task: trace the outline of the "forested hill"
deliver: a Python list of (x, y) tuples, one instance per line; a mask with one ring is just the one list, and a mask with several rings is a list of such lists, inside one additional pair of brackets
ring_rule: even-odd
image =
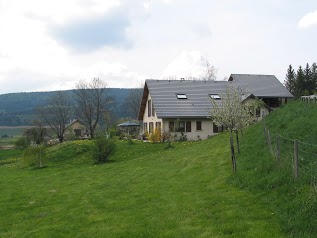
[[(36, 106), (45, 104), (47, 98), (54, 94), (56, 92), (52, 91), (50, 92), (32, 92), (14, 93), (4, 94), (0, 95), (0, 126), (16, 126), (31, 125), (34, 117), (34, 109)], [(119, 118), (123, 118), (132, 116), (126, 111), (125, 103), (126, 99), (129, 94), (130, 89), (118, 88), (109, 88), (106, 95), (112, 97), (112, 102), (109, 109), (110, 109), (114, 117)], [(74, 90), (67, 90), (66, 92), (69, 94), (71, 99), (74, 100)]]

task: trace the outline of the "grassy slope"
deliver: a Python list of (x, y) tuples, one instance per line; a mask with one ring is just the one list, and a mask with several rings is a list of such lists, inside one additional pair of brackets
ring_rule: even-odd
[(227, 133), (209, 140), (195, 143), (174, 143), (175, 148), (166, 150), (162, 144), (136, 143), (131, 145), (126, 142), (118, 142), (118, 151), (111, 162), (103, 165), (93, 165), (86, 151), (89, 142), (73, 142), (50, 148), (48, 153), (50, 160), (45, 169), (33, 169), (16, 167), (12, 164), (0, 166), (0, 186), (1, 190), (0, 205), (0, 221), (0, 237), (192, 237), (286, 237), (281, 233), (282, 229), (275, 211), (267, 206), (266, 201), (261, 201), (254, 192), (239, 188), (230, 182), (231, 170)]
[[(262, 126), (263, 125), (259, 124), (247, 129), (243, 139), (242, 152), (238, 160), (238, 172), (237, 176), (232, 176), (231, 181), (239, 187), (255, 194), (260, 201), (266, 204), (269, 209), (274, 210), (280, 223), (283, 227), (283, 231), (291, 237), (316, 237), (317, 231), (317, 191), (311, 186), (300, 179), (294, 182), (292, 175), (283, 169), (285, 167), (279, 167), (274, 159), (269, 153), (264, 141)], [(316, 125), (317, 111), (317, 105), (310, 105), (300, 102), (294, 102), (288, 104), (283, 108), (272, 113), (267, 118), (266, 123), (272, 132), (277, 132), (287, 138), (298, 139), (308, 143), (317, 144), (317, 129)]]

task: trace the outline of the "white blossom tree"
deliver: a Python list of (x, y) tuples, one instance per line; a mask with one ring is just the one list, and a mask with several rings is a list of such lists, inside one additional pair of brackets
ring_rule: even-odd
[(212, 108), (210, 112), (210, 117), (216, 125), (225, 127), (229, 130), (230, 134), (230, 143), (231, 153), (232, 167), (234, 172), (236, 172), (236, 157), (234, 148), (233, 133), (244, 127), (249, 124), (253, 121), (253, 116), (250, 112), (249, 106), (243, 105), (242, 100), (242, 92), (238, 88), (232, 87), (228, 87), (225, 94), (221, 95), (221, 101), (211, 98)]

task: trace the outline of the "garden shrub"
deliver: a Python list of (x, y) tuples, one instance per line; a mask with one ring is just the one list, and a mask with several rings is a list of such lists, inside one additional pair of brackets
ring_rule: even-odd
[(149, 141), (154, 143), (159, 142), (163, 141), (162, 140), (162, 136), (161, 131), (159, 128), (157, 128), (151, 133), (147, 133), (146, 135)]
[(46, 153), (45, 149), (46, 149), (45, 145), (41, 144), (42, 145), (34, 145), (29, 147), (25, 149), (24, 154), (24, 158), (23, 162), (25, 166), (28, 166), (40, 168), (44, 167), (44, 163), (46, 158)]
[(19, 138), (15, 141), (14, 145), (18, 148), (20, 149), (24, 149), (28, 147), (29, 145), (30, 147), (31, 142), (27, 137), (23, 136)]
[(99, 163), (103, 163), (108, 161), (110, 156), (112, 156), (115, 152), (116, 148), (116, 144), (114, 140), (109, 138), (104, 135), (98, 135), (94, 140), (94, 145), (92, 151), (92, 155), (94, 160)]

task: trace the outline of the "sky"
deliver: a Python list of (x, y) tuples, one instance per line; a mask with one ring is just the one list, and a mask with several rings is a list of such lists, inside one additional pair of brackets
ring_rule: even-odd
[(73, 89), (80, 80), (88, 81), (94, 78), (99, 78), (105, 81), (109, 88), (125, 88), (140, 87), (145, 79), (158, 79), (199, 77), (206, 71), (201, 58), (207, 59), (216, 70), (217, 80), (223, 80), (233, 74), (273, 74), (283, 83), (287, 69), (290, 63), (295, 69), (317, 61), (317, 0), (311, 0), (194, 0), (42, 0), (0, 0), (0, 94), (16, 92), (45, 91)]

